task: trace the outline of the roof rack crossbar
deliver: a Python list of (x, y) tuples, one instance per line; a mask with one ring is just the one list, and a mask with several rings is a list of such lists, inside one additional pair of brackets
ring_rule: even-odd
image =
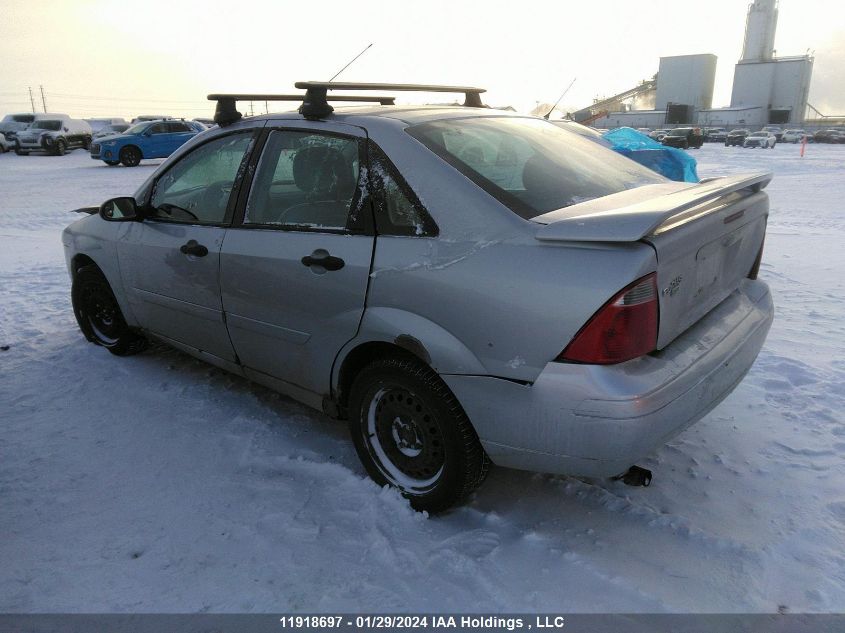
[[(234, 123), (242, 118), (241, 113), (237, 111), (235, 105), (237, 101), (297, 101), (306, 103), (308, 94), (258, 94), (236, 93), (219, 93), (207, 95), (208, 100), (217, 101), (214, 118), (215, 123), (224, 126)], [(395, 97), (382, 95), (375, 96), (367, 95), (340, 95), (327, 98), (327, 101), (369, 103), (378, 103), (382, 105), (395, 105)]]
[(368, 91), (373, 90), (462, 93), (466, 96), (463, 105), (467, 107), (485, 107), (480, 98), (480, 94), (487, 91), (478, 87), (417, 84), (358, 83), (354, 82), (333, 82), (303, 81), (294, 83), (296, 88), (306, 90), (306, 98), (299, 111), (307, 117), (318, 118), (325, 116), (333, 110), (327, 102), (333, 99), (327, 97), (327, 91), (332, 90), (343, 90)]

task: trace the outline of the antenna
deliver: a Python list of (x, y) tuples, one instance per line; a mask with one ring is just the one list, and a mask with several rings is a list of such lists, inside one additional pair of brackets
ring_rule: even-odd
[(46, 101), (44, 93), (43, 85), (38, 86), (40, 87), (41, 94), (44, 111), (46, 114), (47, 110)]
[(577, 78), (573, 78), (573, 79), (569, 85), (560, 96), (551, 109), (544, 115), (543, 119), (549, 120), (551, 114), (575, 82)]
[(28, 87), (31, 104), (32, 108), (32, 112), (35, 113), (36, 109), (33, 95), (31, 87)]
[(366, 47), (357, 55), (342, 68), (328, 81), (332, 81), (361, 56), (371, 47), (372, 47), (373, 43), (371, 43)]

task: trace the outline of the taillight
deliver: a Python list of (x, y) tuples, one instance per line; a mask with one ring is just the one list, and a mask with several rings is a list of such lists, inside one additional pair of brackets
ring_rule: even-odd
[(555, 360), (561, 362), (573, 362), (595, 364), (610, 364), (624, 362), (651, 352), (656, 348), (658, 329), (659, 308), (655, 272), (637, 280), (622, 290), (596, 312)]

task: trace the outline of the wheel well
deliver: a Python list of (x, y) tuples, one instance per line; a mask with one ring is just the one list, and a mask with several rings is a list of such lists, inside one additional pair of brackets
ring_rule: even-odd
[(95, 262), (91, 258), (86, 255), (82, 254), (77, 254), (72, 260), (72, 267), (73, 277), (75, 278), (76, 274), (83, 268), (87, 266), (95, 266), (99, 269)]
[(350, 389), (355, 378), (364, 367), (373, 361), (388, 358), (409, 359), (428, 365), (428, 363), (415, 354), (395, 344), (379, 341), (375, 341), (362, 344), (349, 352), (343, 361), (339, 374), (336, 398), (339, 416), (345, 419), (347, 411)]
[(124, 146), (123, 146), (118, 153), (119, 156), (121, 152), (122, 152), (127, 149), (134, 149), (138, 151), (138, 152), (141, 156), (143, 159), (143, 153), (141, 149), (137, 146), (133, 144), (128, 144)]

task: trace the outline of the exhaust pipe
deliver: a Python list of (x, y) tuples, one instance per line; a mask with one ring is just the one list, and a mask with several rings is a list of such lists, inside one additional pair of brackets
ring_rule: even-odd
[(623, 483), (629, 486), (646, 487), (650, 485), (652, 478), (652, 473), (650, 470), (634, 465), (629, 468), (624, 474), (617, 476), (612, 479), (615, 481), (621, 479)]

